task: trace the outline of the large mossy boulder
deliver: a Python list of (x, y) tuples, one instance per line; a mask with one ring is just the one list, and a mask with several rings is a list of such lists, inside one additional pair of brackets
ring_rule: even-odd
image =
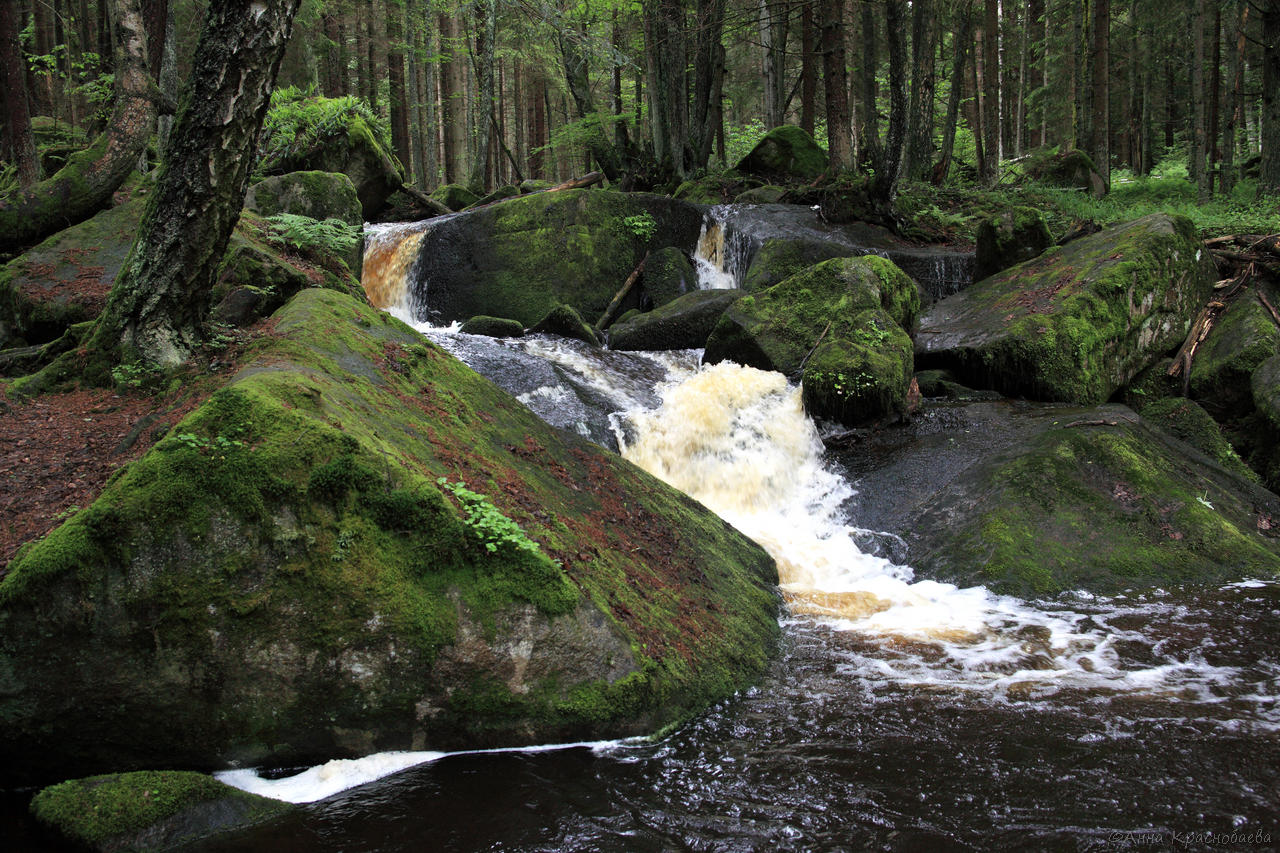
[(853, 247), (833, 241), (784, 237), (771, 237), (763, 240), (751, 258), (741, 282), (742, 289), (751, 292), (762, 291), (818, 263), (835, 258), (856, 256), (861, 253)]
[(1280, 575), (1280, 540), (1274, 537), (1280, 498), (1217, 463), (1117, 404), (1091, 408), (1032, 406), (1004, 401), (938, 408), (919, 414), (893, 441), (893, 447), (875, 456), (874, 470), (860, 472), (859, 523), (902, 536), (907, 544), (906, 558), (921, 576), (967, 585), (982, 584), (996, 592), (1033, 598), (1075, 589), (1107, 594), (1133, 589), (1217, 583)]
[(333, 172), (303, 171), (268, 177), (251, 186), (246, 196), (244, 208), (266, 217), (278, 214), (292, 214), (316, 220), (337, 219), (350, 225), (361, 226), (363, 222), (361, 203), (353, 183), (347, 175)]
[(256, 360), (114, 479), (95, 502), (16, 556), (0, 584), (0, 757), (10, 782), (54, 780), (108, 770), (301, 763), (395, 749), (443, 749), (563, 741), (651, 732), (743, 687), (763, 671), (777, 634), (776, 570), (765, 552), (697, 503), (607, 451), (544, 424), (526, 408), (397, 320), (333, 290), (307, 289), (280, 310)]
[(474, 204), (480, 200), (480, 196), (461, 184), (445, 184), (438, 187), (431, 193), (431, 197), (440, 202), (454, 212), (460, 211)]
[(656, 308), (667, 304), (681, 296), (698, 289), (698, 276), (687, 252), (677, 247), (669, 246), (651, 253), (645, 261), (645, 265), (640, 281), (645, 300), (650, 306)]
[[(1259, 299), (1251, 292), (1243, 292), (1227, 307), (1197, 350), (1192, 365), (1189, 384), (1191, 395), (1211, 408), (1221, 418), (1230, 419), (1248, 415), (1254, 407), (1250, 383), (1252, 374), (1264, 361), (1280, 353), (1280, 328)], [(1271, 297), (1276, 297), (1276, 292), (1267, 287)]]
[(912, 344), (906, 330), (912, 327), (920, 306), (919, 287), (891, 262), (877, 256), (826, 260), (764, 291), (738, 299), (724, 312), (706, 344), (705, 363), (728, 361), (801, 378), (807, 410), (814, 416), (830, 417), (849, 424), (871, 421), (903, 410), (912, 373)]
[(1034, 259), (1054, 243), (1041, 211), (1030, 207), (1014, 206), (982, 221), (977, 228), (975, 266), (973, 275), (975, 280), (985, 278), (1016, 264)]
[(241, 791), (203, 774), (187, 771), (141, 771), (104, 775), (62, 782), (41, 790), (31, 801), (30, 812), (41, 822), (79, 848), (101, 851), (171, 850), (216, 835), (270, 820), (296, 809), (293, 805)]
[(0, 268), (0, 349), (44, 343), (58, 338), (70, 325), (97, 317), (136, 237), (146, 200), (139, 198), (99, 213), (87, 220), (57, 233)]
[(1023, 169), (1029, 177), (1047, 186), (1083, 190), (1099, 198), (1107, 193), (1109, 188), (1099, 173), (1090, 157), (1081, 150), (1069, 149), (1064, 151), (1040, 150), (1029, 155)]
[(667, 350), (700, 348), (704, 346), (724, 311), (743, 294), (738, 290), (717, 289), (693, 291), (649, 312), (628, 316), (611, 326), (608, 332), (610, 348), (616, 350)]
[(1184, 217), (1154, 214), (1048, 250), (1038, 258), (1003, 271), (935, 304), (922, 316), (916, 340), (916, 358), (921, 367), (949, 368), (965, 384), (1049, 401), (1101, 402), (1184, 339), (1191, 321), (1211, 292), (1214, 277), (1212, 267), (1190, 221)]
[(770, 130), (736, 166), (736, 171), (769, 179), (797, 179), (810, 180), (823, 174), (828, 168), (828, 155), (804, 129), (793, 125), (783, 125)]
[(427, 289), (433, 317), (446, 323), (480, 314), (508, 317), (532, 326), (559, 304), (568, 304), (584, 317), (599, 318), (650, 248), (694, 245), (702, 222), (702, 212), (692, 205), (655, 195), (582, 189), (526, 195), (439, 221), (424, 232), (419, 245), (421, 286)]

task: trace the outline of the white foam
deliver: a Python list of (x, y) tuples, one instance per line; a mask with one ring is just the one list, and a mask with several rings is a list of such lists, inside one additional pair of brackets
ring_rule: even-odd
[(626, 746), (626, 741), (606, 740), (449, 752), (426, 751), (410, 752), (383, 752), (355, 759), (337, 759), (308, 769), (292, 776), (278, 779), (264, 779), (256, 769), (238, 769), (219, 772), (214, 774), (219, 781), (250, 793), (292, 803), (309, 803), (332, 796), (343, 791), (381, 779), (410, 768), (451, 756), (508, 753), (537, 753), (585, 747), (599, 753)]

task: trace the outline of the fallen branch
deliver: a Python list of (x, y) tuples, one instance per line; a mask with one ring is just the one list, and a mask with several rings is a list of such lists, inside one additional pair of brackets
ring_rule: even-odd
[(570, 180), (550, 188), (545, 192), (555, 192), (572, 189), (585, 188), (600, 182), (604, 179), (603, 172), (595, 171), (584, 176)]
[(1263, 292), (1260, 289), (1256, 294), (1259, 300), (1268, 311), (1276, 324), (1280, 327), (1280, 315)]
[(428, 210), (437, 215), (445, 215), (453, 212), (447, 206), (416, 188), (407, 183), (400, 186), (400, 190), (406, 194), (418, 204)]
[(1072, 428), (1090, 426), (1117, 426), (1119, 422), (1108, 420), (1098, 419), (1096, 420), (1081, 420), (1066, 424), (1064, 428)]
[(645, 267), (649, 255), (647, 251), (644, 257), (627, 279), (608, 305), (605, 312), (597, 322), (594, 328), (599, 332), (603, 332), (614, 322), (622, 304), (641, 276)]
[(813, 346), (801, 362), (797, 371), (798, 373), (802, 373), (807, 362), (814, 353), (830, 329), (834, 320), (829, 320), (826, 326)]

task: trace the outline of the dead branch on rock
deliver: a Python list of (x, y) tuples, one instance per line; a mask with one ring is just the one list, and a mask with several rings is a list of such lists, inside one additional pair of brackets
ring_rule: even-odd
[(649, 255), (648, 251), (627, 279), (608, 305), (605, 312), (597, 322), (595, 326), (596, 331), (601, 332), (606, 330), (615, 320), (623, 302), (639, 280), (644, 270)]

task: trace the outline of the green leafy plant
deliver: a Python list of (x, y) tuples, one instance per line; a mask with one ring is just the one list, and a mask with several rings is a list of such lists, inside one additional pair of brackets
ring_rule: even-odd
[(464, 482), (452, 482), (442, 476), (436, 481), (439, 486), (453, 494), (466, 514), (464, 522), (468, 530), (488, 552), (494, 553), (507, 548), (535, 552), (541, 551), (538, 543), (530, 539), (520, 526), (494, 505), (487, 496), (468, 489)]
[(161, 375), (159, 371), (148, 365), (132, 363), (122, 363), (111, 368), (111, 374), (117, 388), (137, 390), (153, 386), (157, 382)]
[(270, 107), (264, 123), (259, 143), (259, 169), (267, 174), (282, 160), (305, 151), (320, 140), (344, 131), (354, 119), (360, 119), (369, 127), (378, 143), (389, 150), (391, 145), (389, 124), (361, 99), (353, 96), (330, 98), (316, 96), (313, 90), (289, 86), (277, 89), (272, 95)]
[(344, 257), (353, 250), (360, 240), (360, 229), (334, 218), (318, 220), (294, 214), (283, 213), (269, 217), (265, 220), (267, 227), (265, 239), (278, 245), (305, 252), (319, 252)]
[(657, 222), (651, 214), (646, 212), (625, 217), (623, 221), (626, 228), (634, 235), (646, 241), (652, 239), (657, 229)]
[[(251, 449), (246, 441), (221, 434), (210, 437), (206, 437), (184, 432), (173, 436), (174, 441), (187, 448), (211, 456), (215, 454), (224, 459), (227, 453), (246, 448)], [(232, 433), (239, 434), (244, 432), (243, 427), (234, 427)]]

